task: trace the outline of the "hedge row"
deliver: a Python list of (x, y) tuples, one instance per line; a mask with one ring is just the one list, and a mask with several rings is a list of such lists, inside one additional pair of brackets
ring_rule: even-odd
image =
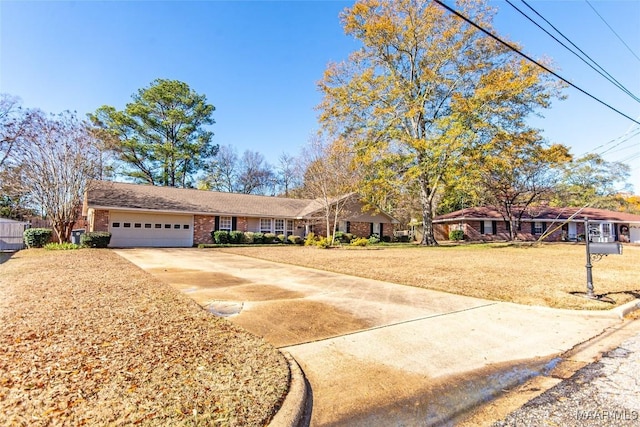
[(277, 235), (273, 233), (249, 232), (244, 232), (236, 230), (232, 231), (227, 231), (219, 230), (211, 232), (211, 239), (217, 244), (260, 244), (283, 243), (300, 244), (304, 242), (301, 237), (293, 235), (288, 236), (288, 237), (283, 234)]
[[(29, 248), (40, 248), (50, 243), (53, 233), (53, 229), (43, 228), (29, 228), (24, 231), (23, 236), (25, 244)], [(80, 242), (82, 247), (101, 248), (106, 248), (110, 242), (111, 237), (111, 233), (107, 232), (89, 232), (81, 235)]]

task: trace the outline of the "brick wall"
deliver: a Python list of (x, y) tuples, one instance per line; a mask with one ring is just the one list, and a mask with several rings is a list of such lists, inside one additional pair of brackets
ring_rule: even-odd
[[(371, 234), (371, 222), (360, 222), (350, 221), (349, 229), (349, 233), (353, 234), (354, 236), (368, 238)], [(322, 236), (326, 236), (326, 222), (320, 221), (321, 222), (314, 223), (313, 232), (317, 235)], [(389, 223), (383, 223), (382, 228), (382, 232), (383, 236), (387, 236), (391, 238), (393, 235), (393, 224)]]
[(106, 232), (109, 231), (109, 210), (93, 210), (93, 228), (89, 231), (102, 231)]
[(211, 232), (214, 228), (215, 224), (215, 217), (213, 216), (194, 215), (193, 238), (193, 242), (195, 245), (203, 243), (204, 244), (213, 243)]
[[(493, 233), (493, 226), (489, 227), (484, 227), (484, 232), (482, 232), (483, 227), (480, 221), (470, 221), (466, 222), (461, 225), (465, 235), (465, 239), (472, 241), (505, 241), (509, 240), (509, 230), (507, 222), (500, 220), (496, 220), (496, 234)], [(540, 234), (532, 234), (531, 222), (523, 222), (517, 233), (517, 239), (524, 241), (534, 241), (540, 239)], [(459, 224), (440, 224), (434, 224), (434, 233), (437, 240), (448, 240), (450, 230), (458, 228)], [(547, 235), (544, 241), (549, 242), (562, 241), (562, 229), (559, 228)], [(547, 228), (545, 234), (556, 228), (560, 224), (545, 223)], [(577, 229), (581, 229), (580, 224)]]
[(350, 222), (349, 232), (355, 236), (368, 238), (371, 233), (371, 223), (359, 222)]
[(246, 232), (248, 231), (248, 221), (246, 217), (237, 217), (237, 219), (236, 230)]

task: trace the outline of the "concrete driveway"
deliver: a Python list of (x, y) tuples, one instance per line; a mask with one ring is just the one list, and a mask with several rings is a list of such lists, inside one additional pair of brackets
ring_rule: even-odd
[(313, 397), (312, 425), (453, 425), (471, 409), (529, 377), (548, 371), (557, 363), (559, 355), (611, 328), (620, 328), (621, 320), (609, 312), (581, 312), (515, 305), (467, 297), (276, 263), (210, 250), (186, 249), (122, 249), (117, 253), (165, 282), (186, 293), (201, 305), (260, 336), (292, 355), (298, 361), (311, 385)]

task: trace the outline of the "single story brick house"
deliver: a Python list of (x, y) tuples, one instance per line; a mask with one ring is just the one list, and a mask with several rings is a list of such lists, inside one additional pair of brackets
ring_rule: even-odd
[[(593, 241), (612, 241), (640, 243), (640, 215), (590, 208), (530, 207), (522, 216), (517, 233), (519, 240), (534, 241), (539, 239), (541, 235), (549, 233), (544, 241), (575, 241), (583, 239), (585, 234), (584, 225), (584, 219), (588, 217)], [(477, 241), (492, 241), (509, 240), (509, 224), (497, 208), (490, 207), (475, 207), (456, 211), (434, 218), (434, 229), (437, 240), (448, 240), (450, 230), (463, 230), (466, 240)]]
[[(217, 230), (233, 230), (304, 236), (311, 232), (321, 235), (326, 235), (323, 204), (317, 200), (262, 196), (156, 186), (104, 181), (93, 181), (85, 195), (83, 213), (88, 223), (87, 231), (107, 231), (112, 233), (110, 247), (189, 247), (202, 243), (211, 243), (211, 232)], [(364, 212), (362, 203), (355, 200), (349, 203), (344, 217), (339, 219), (339, 230), (361, 237), (368, 237), (372, 234), (393, 237), (393, 224), (398, 221), (383, 212)]]

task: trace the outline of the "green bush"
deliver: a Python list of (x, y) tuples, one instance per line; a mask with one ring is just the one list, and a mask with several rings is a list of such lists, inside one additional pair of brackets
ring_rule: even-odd
[(111, 232), (88, 232), (81, 235), (80, 238), (81, 246), (85, 247), (96, 248), (105, 248), (109, 245), (111, 237)]
[(25, 244), (29, 248), (39, 248), (45, 245), (50, 242), (53, 233), (53, 229), (43, 228), (29, 228), (24, 231), (23, 236)]
[(44, 245), (44, 249), (51, 250), (73, 250), (78, 249), (81, 247), (78, 245), (73, 243), (65, 242), (63, 243), (48, 243)]
[(242, 231), (234, 230), (229, 233), (229, 242), (233, 244), (239, 244), (243, 243), (244, 239), (244, 234)]
[(299, 236), (295, 235), (291, 235), (287, 238), (290, 243), (295, 244), (301, 244), (303, 243), (303, 239)]
[(372, 234), (368, 239), (370, 244), (375, 244), (380, 243), (380, 238), (378, 234)]
[(254, 233), (252, 232), (244, 232), (243, 241), (245, 243), (250, 244), (254, 243)]
[(449, 240), (454, 241), (459, 241), (464, 240), (464, 231), (462, 230), (450, 230), (449, 235)]
[(308, 233), (305, 239), (304, 245), (307, 246), (314, 246), (316, 243), (316, 238), (314, 233), (313, 232), (309, 232), (311, 233)]
[(263, 236), (263, 243), (270, 244), (275, 242), (276, 236), (274, 233), (265, 233)]
[(227, 244), (231, 241), (230, 240), (229, 232), (224, 230), (218, 230), (212, 232), (212, 237), (215, 243), (218, 244)]
[(370, 243), (369, 240), (370, 239), (362, 238), (356, 238), (349, 244), (352, 246), (366, 246)]
[(260, 232), (254, 232), (253, 235), (253, 243), (257, 244), (261, 244), (264, 243), (264, 233)]
[(335, 234), (334, 242), (339, 243), (343, 243), (348, 244), (355, 238), (354, 234), (345, 232), (338, 231)]
[(284, 234), (280, 234), (276, 236), (276, 242), (279, 243), (286, 243), (288, 242), (287, 238)]

